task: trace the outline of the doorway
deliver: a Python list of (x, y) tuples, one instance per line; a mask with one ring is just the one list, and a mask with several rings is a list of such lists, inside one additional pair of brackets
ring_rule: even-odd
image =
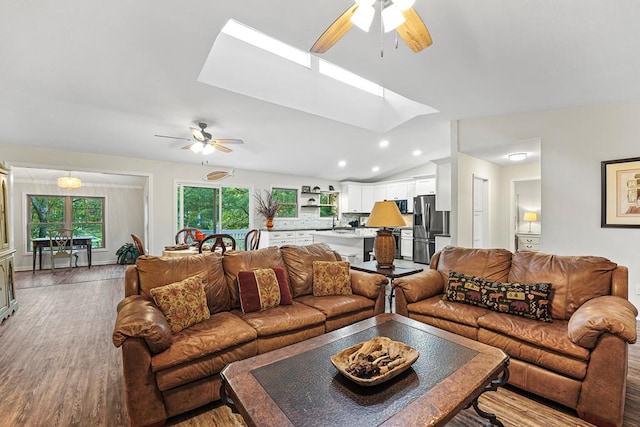
[(489, 183), (488, 179), (479, 177), (474, 174), (473, 177), (473, 192), (472, 196), (473, 202), (473, 216), (472, 233), (473, 237), (472, 246), (474, 248), (483, 248), (487, 246), (487, 239), (489, 235), (488, 224), (488, 203), (489, 197), (488, 193)]

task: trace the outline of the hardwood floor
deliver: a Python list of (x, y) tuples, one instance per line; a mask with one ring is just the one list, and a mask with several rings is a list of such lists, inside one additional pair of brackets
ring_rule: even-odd
[[(15, 273), (16, 293), (20, 306), (16, 313), (0, 325), (0, 426), (127, 426), (127, 419), (122, 384), (122, 371), (120, 350), (115, 348), (111, 342), (117, 303), (123, 298), (123, 279), (125, 266), (115, 265), (61, 269), (55, 271), (21, 272)], [(579, 419), (569, 410), (507, 388), (483, 396), (480, 402), (481, 408), (496, 413), (506, 427), (540, 427), (591, 426)], [(168, 426), (244, 426), (242, 419), (220, 404), (212, 404), (197, 411), (169, 420)], [(626, 409), (624, 427), (640, 426), (640, 343), (630, 346)], [(448, 425), (452, 427), (465, 427), (485, 425), (471, 408), (461, 412)]]

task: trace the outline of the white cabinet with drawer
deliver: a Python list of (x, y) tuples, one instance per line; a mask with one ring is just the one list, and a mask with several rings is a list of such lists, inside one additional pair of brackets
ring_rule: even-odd
[(530, 234), (517, 234), (517, 251), (540, 251), (540, 239), (541, 239), (540, 235)]
[(400, 239), (401, 254), (400, 254), (403, 259), (412, 260), (413, 258), (413, 229), (402, 229)]
[(313, 234), (314, 230), (302, 230), (300, 231), (296, 231), (295, 234), (295, 244), (299, 246), (308, 245), (313, 243)]

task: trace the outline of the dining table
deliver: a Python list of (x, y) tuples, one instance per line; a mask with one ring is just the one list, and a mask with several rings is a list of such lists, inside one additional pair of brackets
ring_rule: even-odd
[(193, 255), (197, 255), (199, 252), (197, 247), (189, 246), (191, 247), (189, 247), (185, 249), (169, 249), (165, 248), (162, 253), (162, 256), (167, 257), (181, 257)]

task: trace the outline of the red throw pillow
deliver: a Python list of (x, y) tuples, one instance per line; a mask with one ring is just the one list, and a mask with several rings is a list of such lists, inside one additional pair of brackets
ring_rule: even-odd
[(251, 271), (239, 271), (237, 275), (239, 287), (241, 306), (243, 313), (247, 313), (264, 310), (282, 305), (291, 305), (293, 303), (285, 270), (281, 267), (275, 267), (266, 269), (258, 269)]

